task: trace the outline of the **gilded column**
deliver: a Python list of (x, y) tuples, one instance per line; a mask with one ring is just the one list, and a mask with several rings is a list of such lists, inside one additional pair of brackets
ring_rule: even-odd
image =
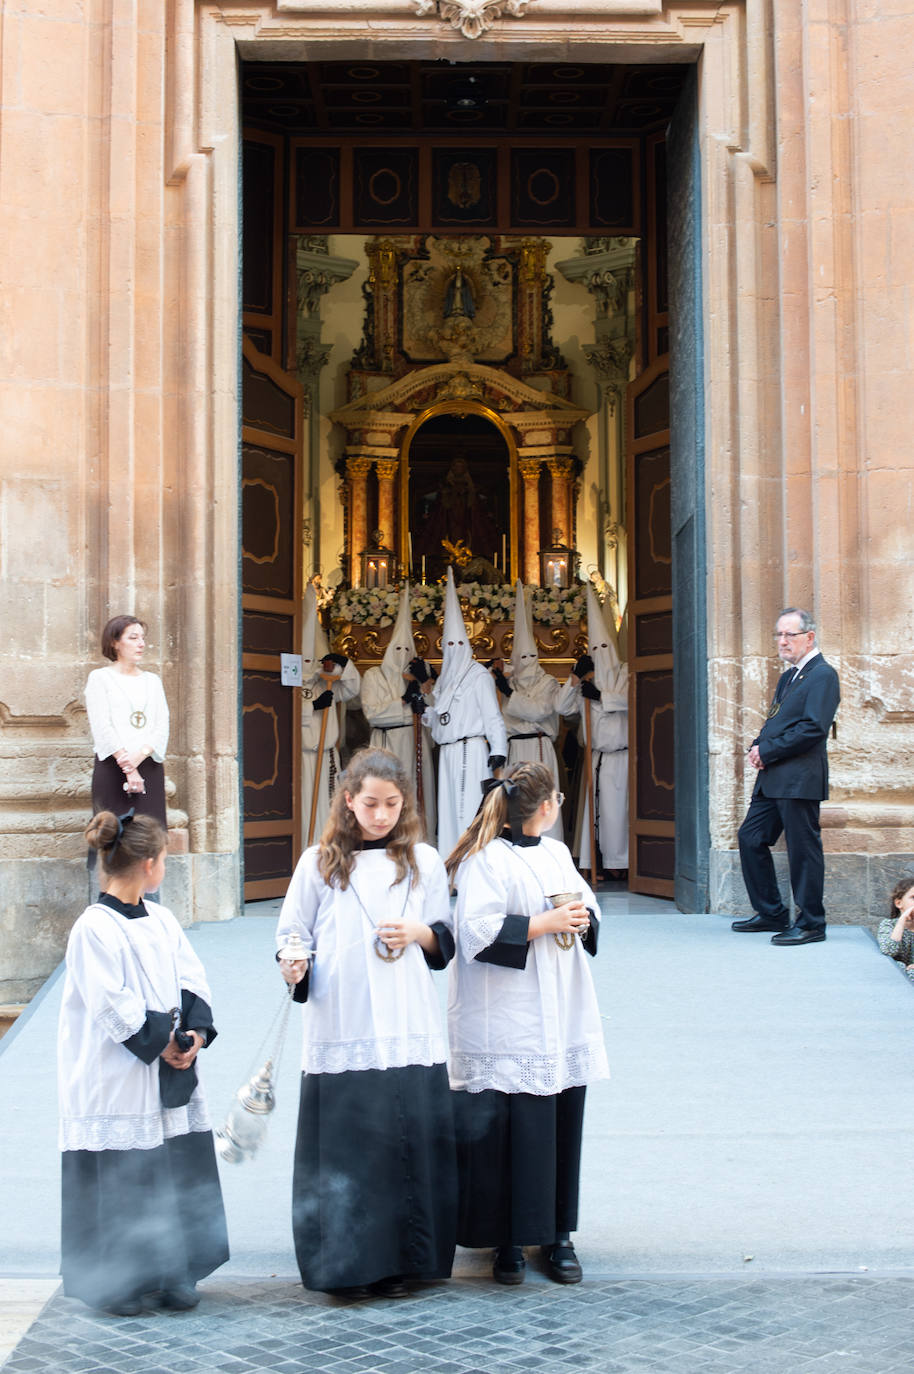
[(395, 459), (375, 460), (375, 466), (378, 482), (378, 527), (382, 532), (384, 544), (392, 548), (396, 548), (396, 532), (394, 526), (394, 484), (399, 468), (399, 461)]
[(539, 568), (538, 553), (541, 546), (539, 514), (539, 481), (541, 462), (538, 458), (519, 459), (518, 468), (523, 481), (523, 579), (526, 584), (539, 585)]
[(349, 487), (350, 581), (352, 586), (359, 586), (361, 569), (360, 555), (367, 545), (367, 476), (371, 467), (371, 460), (359, 457), (350, 457), (347, 461), (346, 471)]
[(556, 529), (560, 530), (562, 539), (570, 546), (574, 546), (573, 494), (574, 464), (572, 459), (563, 457), (546, 460), (551, 476), (551, 509), (550, 530), (552, 538)]

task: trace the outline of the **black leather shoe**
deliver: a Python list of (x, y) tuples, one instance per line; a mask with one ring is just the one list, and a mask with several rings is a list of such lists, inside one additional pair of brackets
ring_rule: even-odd
[(192, 1284), (177, 1284), (162, 1291), (160, 1297), (160, 1307), (183, 1311), (192, 1310), (200, 1303), (200, 1295)]
[(787, 920), (780, 920), (756, 915), (751, 918), (732, 922), (731, 929), (736, 932), (745, 933), (780, 932), (784, 932), (790, 928)]
[(580, 1282), (583, 1276), (582, 1269), (571, 1242), (554, 1245), (544, 1251), (546, 1272), (553, 1281), (563, 1284), (574, 1284)]
[(404, 1298), (409, 1296), (409, 1291), (403, 1278), (399, 1276), (392, 1276), (376, 1281), (370, 1285), (370, 1291), (377, 1296), (389, 1298)]
[(823, 941), (826, 939), (826, 933), (824, 929), (810, 929), (792, 925), (781, 933), (773, 936), (771, 940), (772, 945), (785, 946), (790, 946)]
[(518, 1285), (524, 1282), (526, 1270), (526, 1262), (522, 1248), (518, 1246), (501, 1246), (495, 1253), (493, 1265), (493, 1277), (495, 1281), (505, 1285)]

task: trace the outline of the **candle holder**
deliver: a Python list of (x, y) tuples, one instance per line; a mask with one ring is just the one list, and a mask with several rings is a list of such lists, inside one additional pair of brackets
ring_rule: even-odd
[(561, 530), (554, 530), (554, 543), (538, 552), (540, 564), (540, 585), (545, 589), (566, 589), (572, 585), (576, 555), (576, 551), (561, 542)]
[(383, 531), (375, 530), (372, 535), (372, 545), (361, 552), (361, 581), (363, 586), (372, 589), (384, 589), (394, 584), (396, 575), (396, 558), (393, 550), (383, 544)]

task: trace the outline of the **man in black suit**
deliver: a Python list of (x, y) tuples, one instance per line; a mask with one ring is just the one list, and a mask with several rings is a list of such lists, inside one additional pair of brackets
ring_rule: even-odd
[[(838, 675), (816, 648), (816, 623), (807, 611), (790, 607), (781, 612), (776, 625), (775, 637), (779, 656), (789, 666), (780, 679), (764, 725), (748, 751), (749, 763), (758, 771), (750, 806), (738, 835), (743, 879), (756, 916), (731, 924), (737, 932), (773, 932), (772, 945), (800, 945), (824, 940), (826, 923), (823, 903), (824, 861), (819, 823), (820, 801), (828, 797), (827, 737), (840, 699)], [(791, 887), (797, 911), (794, 925), (780, 895), (770, 850), (783, 832), (786, 842)]]

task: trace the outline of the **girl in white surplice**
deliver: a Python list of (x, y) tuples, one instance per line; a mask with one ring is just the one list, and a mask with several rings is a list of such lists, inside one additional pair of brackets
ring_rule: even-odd
[(197, 1080), (195, 1058), (215, 1037), (206, 974), (178, 922), (168, 910), (143, 895), (160, 887), (165, 868), (166, 834), (155, 818), (130, 811), (120, 817), (102, 810), (85, 831), (89, 846), (99, 852), (103, 869), (102, 892), (75, 922), (68, 941), (58, 1043), (58, 1077), (62, 1163), (62, 1275), (66, 1294), (119, 1315), (139, 1315), (145, 1296), (155, 1294), (159, 1306), (184, 1310), (197, 1306), (195, 1282), (229, 1259), (225, 1219), (207, 1107)]
[(503, 779), (487, 782), (484, 805), (446, 863), (458, 894), (455, 921), (457, 956), (452, 966), (449, 1002), (450, 1069), (457, 1137), (459, 1184), (458, 1244), (472, 1248), (495, 1247), (493, 1277), (504, 1285), (522, 1283), (525, 1273), (524, 1245), (543, 1246), (546, 1273), (558, 1283), (577, 1283), (583, 1275), (569, 1235), (576, 1227), (585, 1084), (609, 1076), (600, 1017), (587, 957), (596, 953), (598, 900), (575, 868), (568, 847), (546, 834), (556, 821), (561, 803), (551, 770), (540, 762), (508, 766)]
[[(354, 755), (342, 779), (320, 842), (303, 853), (284, 901), (277, 930), (279, 968), (303, 1007), (303, 1069), (293, 1185), (293, 1231), (303, 1286), (350, 1296), (370, 1291), (385, 1296), (404, 1296), (407, 1281), (445, 1278), (451, 1273), (456, 1231), (456, 1167), (451, 1099), (446, 1068), (446, 1042), (430, 970), (445, 968), (454, 951), (446, 872), (437, 851), (422, 842), (412, 785), (401, 762), (388, 750), (364, 749)], [(314, 956), (293, 960), (279, 957), (294, 932)]]

